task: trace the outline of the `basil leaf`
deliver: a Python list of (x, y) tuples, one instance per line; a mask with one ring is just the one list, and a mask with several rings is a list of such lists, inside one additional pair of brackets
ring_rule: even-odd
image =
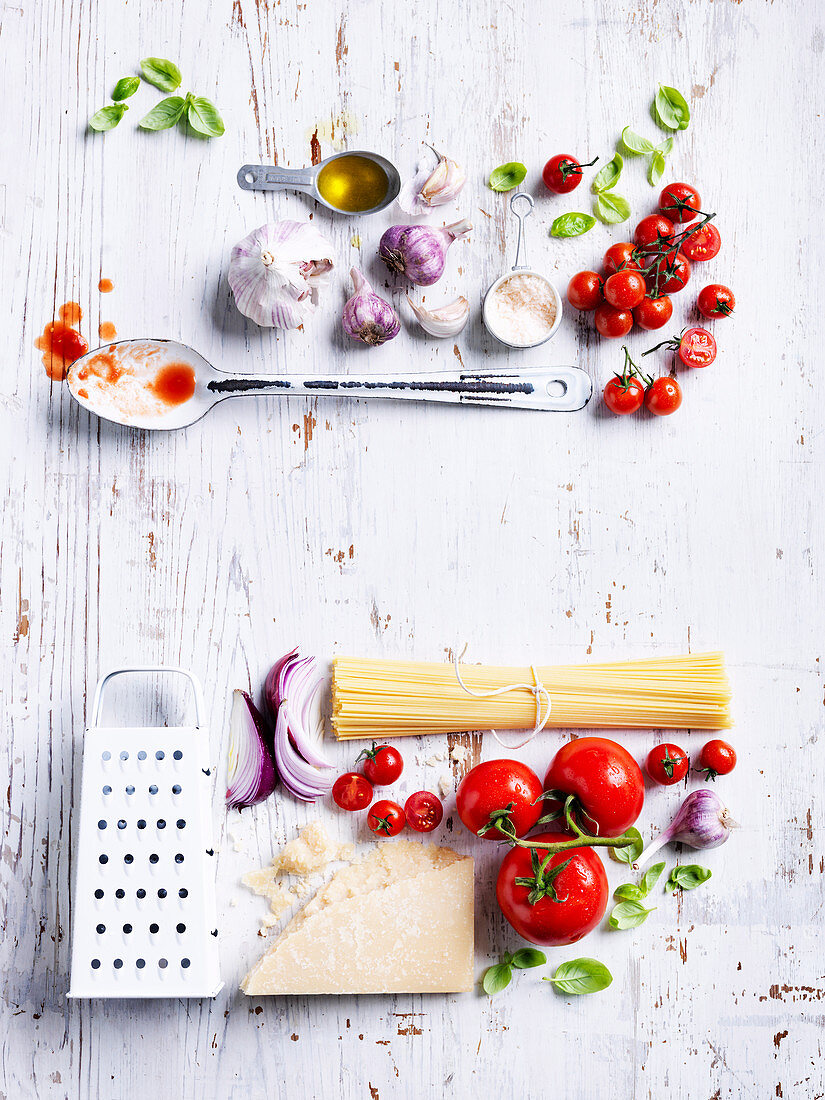
[(628, 126), (623, 129), (621, 135), (620, 142), (624, 149), (629, 155), (636, 156), (650, 153), (654, 151), (654, 145), (647, 139), (637, 134)]
[(223, 121), (215, 106), (207, 99), (203, 97), (190, 97), (188, 104), (188, 122), (199, 133), (207, 137), (222, 136), (225, 130)]
[(182, 79), (180, 71), (176, 65), (170, 61), (162, 58), (150, 57), (141, 60), (140, 65), (143, 79), (155, 86), (162, 91), (171, 92), (180, 86)]
[(669, 155), (672, 150), (674, 140), (672, 136), (668, 136), (665, 140), (655, 147), (655, 151), (660, 153), (665, 157)]
[(178, 96), (173, 96), (162, 100), (139, 121), (139, 127), (146, 130), (162, 130), (172, 127), (180, 120), (183, 115), (187, 100)]
[(591, 191), (596, 194), (612, 189), (618, 181), (622, 173), (623, 165), (623, 157), (617, 152), (611, 160), (607, 163), (598, 171), (591, 184)]
[(516, 951), (512, 958), (512, 965), (520, 969), (526, 969), (544, 965), (547, 961), (546, 955), (541, 951), (531, 948), (526, 948)]
[(127, 99), (135, 93), (140, 85), (140, 78), (135, 76), (130, 76), (119, 79), (116, 84), (112, 94), (112, 99), (117, 102)]
[(89, 121), (89, 127), (93, 130), (99, 132), (106, 132), (116, 127), (128, 109), (127, 105), (122, 103), (118, 103), (103, 107), (94, 114)]
[(625, 930), (636, 927), (644, 922), (653, 909), (647, 909), (638, 901), (621, 901), (612, 911), (609, 918), (609, 927), (615, 930)]
[(574, 995), (593, 993), (606, 989), (612, 982), (612, 975), (604, 964), (592, 958), (583, 957), (561, 964), (556, 970), (552, 978), (542, 979), (550, 982), (559, 990)]
[(644, 847), (644, 843), (640, 833), (635, 827), (629, 827), (622, 836), (633, 840), (633, 844), (620, 848), (610, 848), (609, 853), (611, 858), (619, 863), (632, 864), (638, 858)]
[(645, 896), (649, 895), (662, 873), (665, 866), (664, 861), (651, 866), (644, 874), (641, 881), (640, 886), (643, 891)]
[(588, 214), (577, 212), (569, 212), (556, 218), (552, 224), (550, 232), (551, 237), (566, 238), (582, 235), (587, 232), (595, 226), (597, 220)]
[(618, 900), (640, 901), (644, 899), (646, 895), (645, 891), (638, 885), (630, 883), (619, 885), (614, 892), (614, 897)]
[(674, 867), (671, 872), (666, 884), (666, 889), (672, 893), (678, 888), (685, 890), (693, 890), (713, 876), (711, 870), (700, 865), (683, 865)]
[(651, 186), (656, 186), (661, 179), (665, 168), (665, 158), (661, 152), (655, 151), (651, 157), (648, 165), (647, 178)]
[(606, 224), (616, 224), (626, 221), (630, 216), (630, 206), (628, 201), (624, 198), (611, 192), (605, 192), (595, 196), (593, 204), (593, 211), (599, 219)]
[(496, 168), (491, 172), (488, 182), (490, 188), (495, 191), (502, 192), (508, 191), (522, 183), (526, 176), (527, 172), (525, 165), (519, 162), (509, 162)]
[(487, 969), (483, 975), (482, 984), (484, 991), (491, 996), (505, 989), (510, 983), (512, 975), (511, 968), (508, 964), (494, 964)]
[(673, 130), (686, 130), (690, 121), (690, 109), (685, 99), (677, 89), (664, 85), (660, 85), (655, 97), (653, 106), (656, 120), (663, 128)]

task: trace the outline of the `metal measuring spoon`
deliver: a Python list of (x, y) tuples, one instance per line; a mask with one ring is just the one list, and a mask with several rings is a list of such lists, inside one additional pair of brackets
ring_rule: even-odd
[(169, 431), (195, 423), (221, 401), (236, 396), (295, 396), (396, 399), (565, 412), (583, 409), (592, 395), (592, 383), (586, 371), (570, 366), (476, 371), (469, 370), (421, 373), (353, 375), (317, 377), (290, 375), (279, 378), (222, 373), (188, 345), (169, 340), (125, 340), (89, 352), (70, 366), (67, 378), (70, 393), (83, 408), (104, 419), (126, 426)]
[[(289, 189), (303, 191), (318, 202), (334, 212), (354, 216), (376, 213), (390, 205), (399, 193), (401, 185), (400, 175), (394, 165), (385, 158), (375, 153), (358, 150), (348, 150), (330, 156), (318, 164), (299, 169), (284, 168), (277, 166), (243, 165), (237, 173), (237, 182), (242, 189), (268, 191)], [(378, 204), (368, 209), (357, 211), (344, 210), (329, 203), (319, 192), (317, 182), (319, 174), (328, 164), (344, 157), (359, 157), (372, 161), (383, 170), (387, 178), (387, 190), (384, 199)]]

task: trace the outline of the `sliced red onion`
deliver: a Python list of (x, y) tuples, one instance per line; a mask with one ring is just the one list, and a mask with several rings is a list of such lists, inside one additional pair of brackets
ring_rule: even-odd
[(247, 692), (236, 689), (233, 693), (233, 703), (230, 718), (230, 737), (226, 803), (229, 808), (242, 808), (257, 804), (267, 798), (277, 786), (278, 778), (271, 747), (272, 739), (264, 718)]
[(267, 676), (264, 689), (265, 707), (274, 726), (274, 755), (277, 768), (284, 785), (295, 797), (311, 803), (329, 791), (334, 783), (334, 766), (322, 755), (323, 723), (321, 712), (321, 689), (325, 678), (314, 657), (300, 658), (297, 647), (274, 664)]

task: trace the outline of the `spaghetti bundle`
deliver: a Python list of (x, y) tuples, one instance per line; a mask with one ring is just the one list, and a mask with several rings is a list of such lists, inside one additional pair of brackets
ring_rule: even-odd
[[(332, 723), (338, 740), (498, 729), (559, 728), (673, 728), (718, 729), (731, 727), (730, 690), (722, 653), (716, 652), (675, 657), (583, 665), (525, 667), (461, 666), (446, 664), (337, 657), (333, 660)], [(475, 696), (507, 689), (494, 697)]]

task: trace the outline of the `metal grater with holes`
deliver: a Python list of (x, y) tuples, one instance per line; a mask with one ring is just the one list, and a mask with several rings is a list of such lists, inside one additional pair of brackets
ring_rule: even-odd
[[(73, 930), (70, 997), (212, 997), (220, 990), (215, 891), (215, 862), (210, 813), (213, 778), (202, 688), (192, 673), (181, 668), (137, 666), (114, 670), (98, 682), (84, 745), (77, 870), (72, 917)], [(195, 696), (195, 727), (108, 728), (99, 726), (105, 687), (114, 676), (137, 673), (175, 673), (186, 677)]]

